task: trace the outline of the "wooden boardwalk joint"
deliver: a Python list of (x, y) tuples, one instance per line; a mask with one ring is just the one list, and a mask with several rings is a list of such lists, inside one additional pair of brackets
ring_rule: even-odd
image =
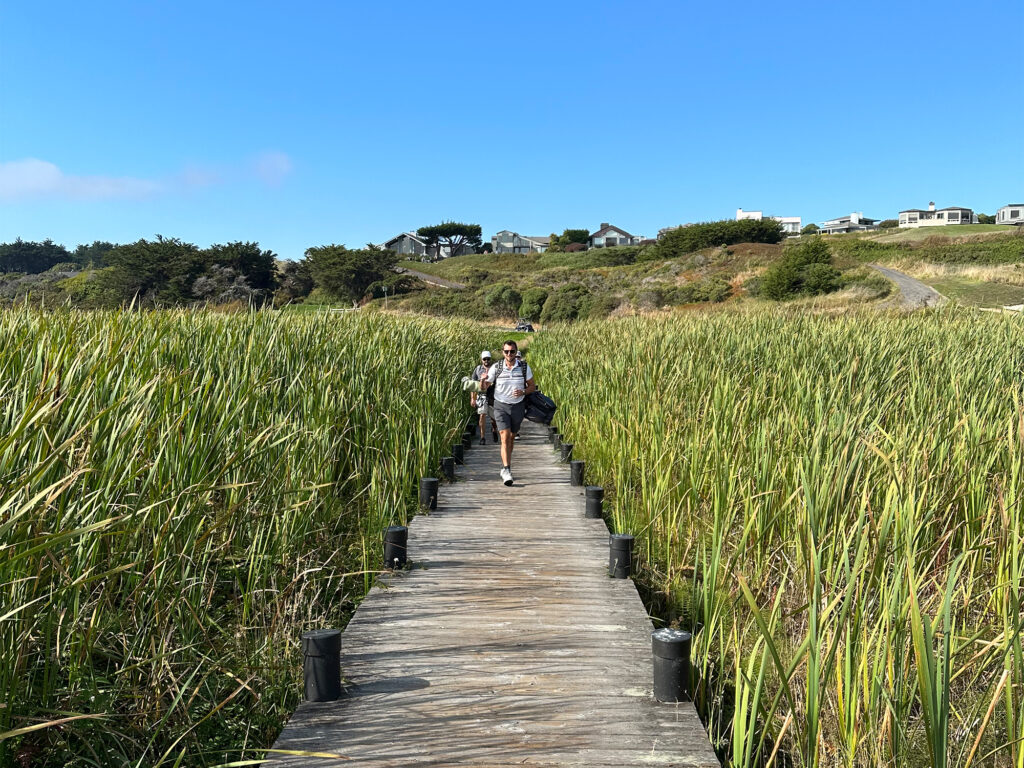
[(719, 765), (692, 704), (658, 704), (652, 697), (651, 622), (631, 580), (608, 579), (608, 532), (604, 521), (584, 519), (584, 488), (570, 486), (568, 465), (560, 463), (538, 427), (526, 422), (513, 454), (514, 487), (502, 486), (498, 445), (473, 446), (455, 484), (441, 484), (437, 511), (412, 521), (409, 532), (409, 569), (381, 579), (357, 610), (342, 637), (343, 698), (332, 703), (301, 703), (275, 745), (275, 749), (344, 755), (348, 760), (270, 753), (271, 765), (290, 768), (350, 764), (384, 767), (411, 766), (666, 766), (715, 768)]

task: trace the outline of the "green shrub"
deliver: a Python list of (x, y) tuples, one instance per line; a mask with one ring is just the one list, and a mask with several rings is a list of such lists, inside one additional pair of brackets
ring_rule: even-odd
[(403, 304), (404, 308), (417, 312), (444, 317), (451, 316), (480, 319), (489, 316), (481, 298), (478, 294), (470, 290), (445, 290), (437, 289), (420, 291), (411, 295)]
[(585, 309), (590, 310), (590, 291), (584, 286), (578, 284), (563, 285), (549, 295), (544, 304), (541, 316), (542, 323), (571, 322), (580, 316), (581, 304)]
[(637, 260), (659, 260), (679, 257), (704, 248), (742, 243), (765, 243), (772, 244), (781, 242), (785, 236), (780, 223), (772, 219), (752, 220), (748, 219), (737, 221), (727, 220), (695, 224), (671, 230), (662, 236), (657, 243), (643, 250)]
[(677, 288), (665, 296), (665, 303), (675, 305), (709, 302), (717, 303), (726, 300), (731, 294), (731, 286), (725, 281), (718, 278), (710, 278), (702, 281), (687, 283)]
[(842, 287), (842, 278), (839, 270), (829, 264), (815, 263), (809, 265), (803, 270), (801, 292), (806, 295), (818, 295), (833, 292)]
[(548, 296), (548, 291), (543, 288), (535, 288), (526, 289), (522, 295), (522, 302), (519, 309), (519, 316), (531, 320), (535, 320), (540, 318), (544, 304)]
[(487, 291), (484, 297), (484, 305), (493, 315), (501, 317), (508, 317), (516, 315), (522, 302), (522, 296), (514, 287), (504, 284), (500, 284)]
[(774, 300), (785, 300), (800, 295), (817, 295), (834, 291), (842, 286), (841, 273), (831, 263), (831, 253), (828, 241), (820, 238), (815, 238), (791, 247), (786, 250), (782, 258), (766, 271), (762, 277), (758, 289), (761, 295)]
[(801, 284), (799, 270), (791, 263), (781, 261), (771, 267), (761, 276), (758, 293), (767, 298), (780, 301), (794, 297), (799, 294)]
[(612, 294), (606, 293), (607, 294), (593, 295), (587, 300), (581, 303), (580, 312), (580, 318), (585, 317), (588, 319), (601, 319), (605, 318), (619, 306), (619, 299)]

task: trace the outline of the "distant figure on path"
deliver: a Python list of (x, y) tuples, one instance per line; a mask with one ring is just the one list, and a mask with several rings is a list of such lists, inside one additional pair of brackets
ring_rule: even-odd
[[(486, 429), (488, 414), (491, 418), (492, 438), (494, 443), (499, 443), (499, 437), (495, 421), (493, 408), (488, 402), (488, 398), (483, 394), (471, 393), (471, 404), (479, 415), (480, 445), (486, 445)], [(481, 382), (492, 363), (491, 353), (487, 350), (483, 350), (480, 356), (481, 362), (473, 371), (472, 380)]]
[(501, 437), (501, 455), (503, 466), (500, 472), (500, 477), (506, 486), (512, 486), (511, 459), (515, 435), (519, 430), (525, 415), (525, 397), (535, 390), (532, 371), (527, 363), (516, 359), (518, 348), (515, 341), (509, 340), (503, 344), (503, 360), (491, 366), (480, 382), (485, 393), (490, 394), (493, 388), (494, 418)]

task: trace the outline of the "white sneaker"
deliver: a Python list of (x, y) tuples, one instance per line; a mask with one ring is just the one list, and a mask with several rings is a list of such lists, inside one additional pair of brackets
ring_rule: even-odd
[(513, 477), (509, 468), (503, 467), (500, 472), (500, 476), (505, 486), (513, 486)]

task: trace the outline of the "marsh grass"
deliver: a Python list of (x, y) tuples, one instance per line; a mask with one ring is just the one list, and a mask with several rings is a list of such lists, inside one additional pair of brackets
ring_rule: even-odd
[(591, 478), (607, 487), (607, 509), (613, 529), (636, 534), (647, 590), (658, 592), (661, 618), (696, 631), (693, 655), (700, 680), (695, 700), (719, 753), (729, 766), (1024, 766), (1024, 655), (1021, 644), (1024, 549), (1024, 404), (1021, 393), (1024, 329), (1015, 319), (980, 317), (956, 309), (904, 317), (864, 313), (827, 316), (774, 311), (730, 312), (580, 324), (539, 335), (531, 347), (531, 362), (560, 406), (558, 425), (572, 438)]
[(433, 472), (445, 447), (460, 430), (465, 398), (454, 374), (474, 361), (480, 340), (462, 324), (367, 315), (219, 314), (201, 312), (105, 313), (0, 311), (0, 702), (0, 764), (37, 767), (209, 765), (257, 756), (273, 739), (300, 696), (298, 636), (305, 629), (343, 624), (379, 569), (381, 528), (406, 520), (415, 508), (415, 479)]

